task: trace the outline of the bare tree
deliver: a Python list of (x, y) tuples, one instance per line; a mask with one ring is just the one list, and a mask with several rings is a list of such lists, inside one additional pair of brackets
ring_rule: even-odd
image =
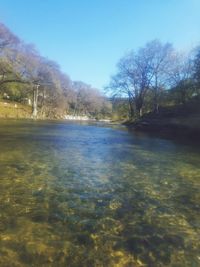
[(78, 82), (73, 83), (68, 76), (61, 71), (59, 65), (55, 62), (41, 56), (37, 51), (33, 45), (28, 45), (23, 42), (17, 37), (7, 28), (2, 24), (0, 24), (0, 88), (5, 89), (9, 91), (9, 87), (14, 89), (17, 83), (17, 90), (19, 90), (21, 83), (21, 89), (24, 93), (20, 95), (26, 95), (29, 99), (32, 99), (32, 117), (37, 118), (38, 114), (44, 116), (62, 116), (71, 109), (75, 112), (82, 114), (88, 114), (93, 116), (103, 109), (106, 110), (106, 101), (99, 92), (99, 91), (82, 82)]
[(113, 100), (121, 98), (125, 98), (128, 96), (129, 117), (130, 119), (134, 117), (135, 111), (135, 96), (131, 85), (128, 81), (126, 76), (122, 73), (119, 72), (119, 73), (111, 78), (111, 81), (109, 86), (104, 89), (107, 91), (111, 91), (112, 96)]
[(9, 47), (9, 48), (13, 48), (20, 43), (20, 42), (19, 38), (12, 33), (3, 23), (0, 23), (0, 54), (2, 54), (2, 53), (5, 49)]
[(150, 87), (152, 88), (153, 92), (153, 108), (154, 112), (158, 113), (159, 109), (159, 97), (162, 90), (162, 89), (166, 87), (168, 83), (169, 71), (171, 67), (172, 63), (172, 55), (174, 54), (174, 50), (171, 44), (170, 43), (162, 44), (159, 40), (155, 40), (148, 43), (147, 42), (146, 49), (146, 53), (149, 54), (149, 59), (150, 69), (149, 67)]
[(114, 94), (120, 94), (128, 97), (130, 110), (130, 114), (132, 117), (134, 113), (138, 116), (142, 116), (146, 92), (151, 88), (155, 89), (154, 90), (154, 104), (156, 109), (158, 109), (158, 90), (163, 82), (164, 72), (164, 68), (168, 62), (167, 58), (172, 49), (170, 44), (162, 45), (159, 41), (155, 40), (153, 42), (147, 43), (145, 47), (139, 49), (137, 53), (131, 52), (120, 60), (118, 64), (118, 71), (117, 75), (113, 76), (110, 85), (110, 87)]
[(168, 80), (169, 85), (178, 93), (178, 101), (180, 101), (180, 103), (185, 104), (187, 99), (191, 96), (195, 88), (194, 86), (193, 77), (194, 66), (193, 57), (192, 53), (179, 53), (177, 52), (172, 55), (171, 65), (169, 69), (167, 70), (169, 71)]

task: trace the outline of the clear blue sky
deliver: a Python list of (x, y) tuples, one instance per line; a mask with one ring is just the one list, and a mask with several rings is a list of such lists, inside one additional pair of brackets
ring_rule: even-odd
[(125, 53), (131, 49), (136, 49), (151, 40), (157, 38), (164, 42), (172, 42), (177, 49), (188, 49), (200, 43), (200, 0), (0, 0), (0, 20), (4, 23), (16, 34), (28, 43), (34, 43), (42, 55), (54, 60), (60, 64), (62, 70), (67, 73), (74, 80), (81, 80), (94, 86), (100, 89), (108, 83), (110, 75), (114, 73), (116, 64)]

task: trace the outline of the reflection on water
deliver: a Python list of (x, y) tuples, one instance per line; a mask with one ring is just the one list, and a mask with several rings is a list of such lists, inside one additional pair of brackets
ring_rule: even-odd
[(90, 125), (83, 125), (52, 122), (37, 122), (1, 121), (0, 126), (0, 266), (16, 267), (25, 266), (81, 267), (88, 266), (119, 266), (175, 266), (200, 266), (200, 152), (195, 148), (176, 144), (169, 141), (131, 134), (124, 130), (115, 129)]

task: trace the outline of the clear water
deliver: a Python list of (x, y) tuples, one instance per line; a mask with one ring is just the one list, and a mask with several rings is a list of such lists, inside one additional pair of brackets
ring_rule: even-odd
[(131, 133), (125, 130), (93, 125), (84, 125), (55, 122), (0, 121), (0, 266), (12, 267), (31, 266), (75, 267), (150, 266), (170, 266), (179, 267), (190, 266), (195, 267), (200, 265), (200, 150), (196, 147), (178, 144), (174, 142)]

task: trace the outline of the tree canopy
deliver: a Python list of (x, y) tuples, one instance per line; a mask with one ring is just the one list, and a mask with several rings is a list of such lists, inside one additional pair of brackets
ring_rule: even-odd
[[(55, 62), (40, 55), (33, 45), (26, 44), (16, 36), (4, 25), (0, 23), (0, 94), (8, 93), (10, 98), (20, 102), (24, 101), (24, 99), (30, 99), (33, 107), (33, 116), (38, 116), (38, 112), (41, 117), (61, 117), (69, 113), (73, 114), (86, 115), (90, 117), (97, 116), (105, 116), (109, 114), (111, 110), (104, 96), (95, 88), (82, 82), (73, 82), (68, 75), (62, 72), (59, 65)], [(105, 106), (107, 106), (107, 110), (105, 115)]]
[(198, 48), (195, 59), (192, 52), (188, 53), (181, 53), (175, 50), (171, 43), (162, 43), (158, 40), (153, 40), (137, 51), (131, 51), (119, 60), (117, 73), (112, 77), (108, 88), (113, 98), (126, 98), (129, 104), (128, 106), (129, 118), (136, 118), (142, 116), (144, 111), (147, 112), (152, 111), (159, 114), (159, 107), (165, 100), (165, 105), (169, 104), (169, 95), (173, 96), (174, 103), (179, 104), (183, 104), (197, 94), (197, 83), (200, 83), (200, 51)]
[(84, 115), (94, 118), (105, 118), (116, 115), (125, 119), (128, 113), (129, 118), (137, 118), (148, 112), (152, 112), (159, 113), (159, 106), (175, 104), (184, 104), (189, 100), (200, 95), (200, 48), (198, 47), (188, 53), (176, 51), (171, 43), (163, 43), (158, 40), (153, 40), (147, 43), (136, 51), (131, 51), (121, 58), (117, 65), (117, 73), (111, 77), (110, 83), (108, 87), (110, 94), (114, 100), (109, 100), (97, 89), (81, 81), (72, 81), (68, 74), (62, 72), (59, 65), (55, 62), (42, 56), (37, 50), (34, 45), (24, 43), (21, 39), (11, 32), (4, 24), (0, 23), (0, 98), (6, 93), (10, 99), (23, 103), (28, 100), (29, 104), (32, 103), (33, 117), (62, 117), (68, 114), (77, 116)]

